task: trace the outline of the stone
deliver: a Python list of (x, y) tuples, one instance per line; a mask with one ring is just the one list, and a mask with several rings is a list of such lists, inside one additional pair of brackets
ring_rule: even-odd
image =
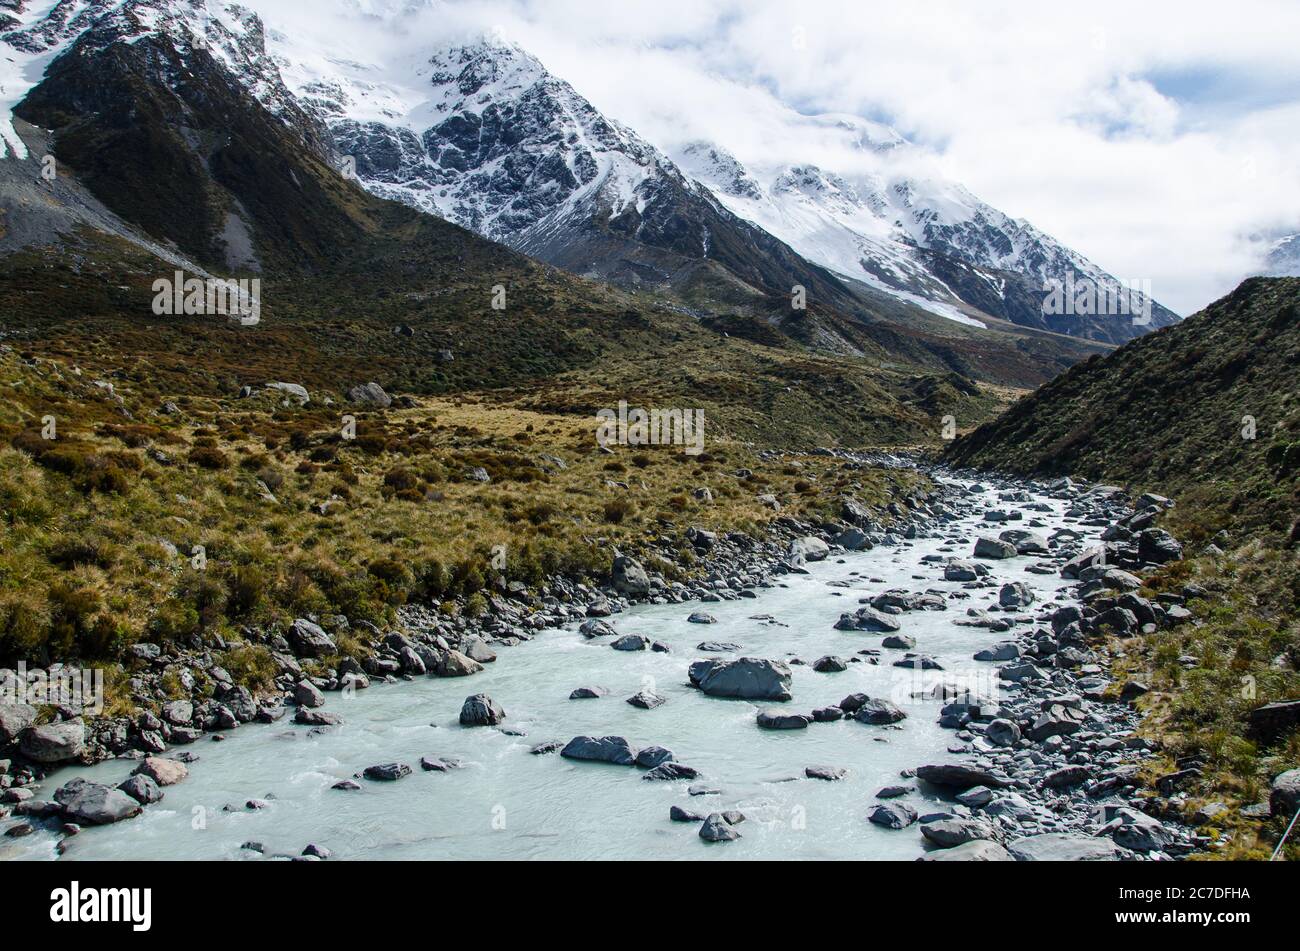
[(999, 718), (992, 721), (986, 729), (985, 735), (989, 742), (998, 747), (1012, 747), (1021, 740), (1021, 731), (1018, 725), (1011, 720)]
[(1182, 545), (1167, 531), (1160, 529), (1146, 529), (1139, 534), (1138, 541), (1138, 557), (1145, 562), (1161, 564), (1181, 559), (1183, 555)]
[(790, 690), (792, 675), (789, 666), (782, 662), (750, 657), (744, 657), (733, 660), (703, 660), (690, 664), (688, 675), (691, 683), (708, 696), (756, 700), (786, 701), (791, 698)]
[(37, 718), (38, 712), (36, 708), (26, 703), (0, 703), (0, 748), (12, 742), (25, 730), (32, 726)]
[(1126, 853), (1108, 838), (1068, 833), (1042, 833), (1014, 840), (1006, 847), (1016, 861), (1113, 861), (1125, 858)]
[(938, 765), (923, 765), (916, 770), (917, 777), (931, 784), (962, 789), (978, 786), (985, 786), (991, 789), (1001, 789), (1008, 785), (1007, 781), (988, 770), (967, 764), (942, 764)]
[(665, 762), (651, 769), (642, 775), (642, 779), (652, 781), (677, 781), (692, 780), (698, 778), (700, 774), (697, 769), (675, 762)]
[(918, 861), (1015, 861), (1014, 857), (999, 843), (982, 839), (976, 839), (952, 848), (933, 851), (919, 858)]
[(706, 612), (702, 611), (695, 611), (690, 614), (687, 619), (688, 623), (701, 624), (712, 624), (717, 623), (717, 619)]
[(1065, 789), (1080, 785), (1087, 781), (1090, 775), (1090, 769), (1083, 765), (1070, 765), (1053, 771), (1043, 778), (1043, 785), (1048, 789)]
[(993, 839), (995, 835), (994, 829), (988, 822), (969, 818), (955, 817), (921, 824), (921, 832), (924, 838), (940, 848), (952, 848), (972, 841)]
[(811, 721), (811, 717), (803, 714), (787, 714), (779, 711), (763, 710), (757, 714), (757, 723), (760, 728), (775, 730), (785, 730), (806, 729)]
[(823, 560), (829, 556), (830, 552), (829, 545), (824, 541), (814, 536), (805, 536), (791, 541), (788, 551), (788, 556), (791, 563), (797, 565), (807, 562), (814, 562)]
[(733, 841), (740, 838), (741, 834), (719, 813), (711, 813), (705, 820), (698, 833), (701, 838), (708, 842), (722, 842)]
[(1175, 841), (1173, 834), (1158, 820), (1138, 810), (1125, 807), (1119, 807), (1110, 811), (1111, 818), (1102, 829), (1102, 834), (1109, 834), (1117, 846), (1138, 852), (1162, 851)]
[(977, 661), (994, 662), (1002, 662), (1016, 659), (1020, 657), (1020, 649), (1015, 641), (1004, 641), (976, 653), (973, 658)]
[(588, 736), (576, 736), (561, 751), (561, 756), (575, 760), (601, 762), (629, 766), (635, 763), (636, 755), (625, 738), (617, 736), (606, 736), (597, 738)]
[(909, 635), (892, 634), (886, 637), (882, 641), (882, 647), (888, 649), (893, 649), (910, 650), (916, 646), (916, 639)]
[(946, 564), (944, 570), (944, 579), (948, 581), (963, 582), (971, 582), (980, 578), (979, 567), (976, 563), (967, 561), (953, 560)]
[(650, 644), (649, 639), (641, 635), (633, 634), (628, 634), (620, 637), (611, 643), (610, 647), (615, 650), (631, 652), (644, 650), (648, 648)]
[(1012, 582), (1002, 586), (999, 593), (999, 605), (1005, 609), (1022, 609), (1027, 607), (1035, 601), (1035, 595), (1029, 587), (1022, 582)]
[(158, 784), (151, 778), (145, 775), (133, 775), (116, 787), (142, 805), (148, 805), (160, 801), (164, 795)]
[(841, 767), (819, 766), (811, 766), (805, 768), (805, 777), (812, 779), (817, 779), (825, 781), (837, 781), (847, 777), (847, 770)]
[(1081, 729), (1086, 717), (1082, 710), (1056, 702), (1044, 709), (1026, 733), (1030, 739), (1041, 742), (1053, 736), (1071, 735)]
[(1285, 734), (1295, 731), (1300, 725), (1300, 699), (1296, 699), (1266, 704), (1251, 711), (1249, 715), (1249, 731), (1253, 737), (1265, 743), (1272, 743)]
[(298, 655), (312, 657), (328, 656), (337, 652), (337, 647), (333, 639), (317, 624), (306, 619), (300, 618), (294, 621), (289, 630), (289, 638)]
[(494, 726), (500, 724), (506, 717), (506, 711), (486, 694), (480, 693), (466, 697), (459, 715), (459, 722), (464, 726)]
[(691, 811), (679, 806), (675, 805), (670, 808), (670, 820), (676, 822), (703, 822), (706, 818), (704, 815)]
[(637, 561), (629, 556), (619, 554), (614, 558), (611, 570), (611, 583), (618, 592), (630, 597), (639, 598), (648, 596), (651, 588), (649, 576), (643, 566)]
[(350, 402), (385, 408), (391, 406), (392, 400), (379, 384), (371, 382), (351, 387), (347, 392), (347, 397)]
[(54, 798), (62, 807), (64, 820), (82, 825), (101, 825), (114, 823), (139, 815), (142, 809), (141, 803), (122, 790), (100, 784), (75, 778), (54, 792)]
[(862, 703), (854, 714), (854, 719), (862, 723), (874, 725), (886, 725), (898, 722), (906, 718), (907, 714), (898, 706), (887, 700), (872, 698)]
[(891, 829), (902, 829), (916, 822), (918, 815), (915, 809), (905, 803), (891, 801), (875, 805), (868, 815), (869, 822)]
[(976, 541), (973, 553), (974, 557), (979, 558), (999, 560), (1014, 557), (1018, 554), (1016, 547), (1011, 543), (997, 539), (981, 536)]
[(674, 757), (673, 753), (662, 746), (654, 745), (641, 749), (636, 753), (635, 764), (643, 768), (652, 769), (664, 763), (673, 761)]
[(961, 804), (973, 809), (987, 806), (993, 799), (995, 794), (990, 788), (982, 786), (976, 786), (959, 793), (955, 798)]
[(666, 699), (647, 690), (642, 690), (625, 701), (632, 706), (647, 710), (653, 709), (666, 703)]
[(847, 670), (847, 662), (842, 658), (835, 656), (828, 655), (817, 659), (812, 665), (812, 669), (817, 672), (825, 673), (834, 672), (843, 672)]
[(304, 708), (314, 708), (324, 706), (325, 698), (322, 692), (310, 681), (302, 680), (297, 683), (294, 688), (294, 699), (298, 706)]
[(434, 669), (437, 675), (443, 677), (455, 677), (468, 676), (481, 672), (484, 668), (482, 664), (456, 650), (447, 650), (440, 653)]
[(340, 714), (320, 710), (308, 709), (299, 709), (293, 718), (293, 722), (300, 725), (318, 727), (338, 726), (344, 722)]
[(838, 630), (855, 630), (870, 631), (882, 633), (896, 633), (900, 628), (899, 622), (892, 617), (868, 605), (859, 608), (856, 612), (843, 614), (835, 626)]
[(573, 690), (569, 696), (569, 700), (593, 699), (597, 699), (607, 695), (608, 691), (605, 687), (593, 686), (595, 687), (580, 687)]
[(421, 758), (420, 763), (422, 770), (436, 772), (447, 772), (463, 768), (464, 762), (460, 758), (453, 756), (440, 756), (434, 757), (426, 756)]
[(1270, 813), (1273, 817), (1291, 819), (1300, 808), (1300, 769), (1293, 769), (1277, 775), (1271, 783), (1269, 801)]
[(175, 760), (152, 756), (148, 756), (133, 770), (132, 775), (146, 775), (160, 786), (164, 787), (177, 784), (188, 777), (188, 768), (182, 763)]
[(84, 723), (80, 718), (25, 728), (20, 736), (19, 748), (23, 755), (35, 762), (49, 765), (67, 762), (79, 758), (85, 749), (86, 736)]
[(375, 781), (392, 782), (410, 775), (412, 771), (409, 766), (401, 763), (389, 763), (374, 765), (366, 768), (363, 772), (365, 778)]

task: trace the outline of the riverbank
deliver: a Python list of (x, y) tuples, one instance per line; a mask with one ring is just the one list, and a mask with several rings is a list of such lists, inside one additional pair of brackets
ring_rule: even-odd
[[(895, 761), (895, 782), (885, 783), (877, 754), (850, 771), (863, 781), (862, 773), (882, 777), (879, 786), (868, 793), (850, 780), (850, 786), (862, 800), (853, 805), (845, 801), (840, 811), (856, 825), (862, 823), (869, 800), (889, 785), (912, 787), (906, 794), (878, 800), (880, 804), (897, 811), (906, 826), (910, 808), (922, 831), (915, 846), (890, 845), (885, 853), (936, 845), (961, 846), (953, 855), (1004, 848), (1071, 850), (1114, 850), (1114, 856), (1183, 854), (1204, 841), (1194, 840), (1176, 825), (1159, 832), (1129, 812), (1141, 807), (1132, 778), (1150, 753), (1143, 742), (1119, 738), (1132, 730), (1137, 717), (1126, 704), (1113, 702), (1111, 685), (1107, 681), (1108, 653), (1095, 649), (1095, 639), (1083, 630), (1108, 608), (1098, 596), (1085, 605), (1071, 600), (1063, 593), (1076, 582), (1059, 574), (1116, 517), (1125, 512), (1122, 502), (1111, 493), (1086, 491), (1081, 487), (1059, 487), (1050, 501), (1035, 500), (1022, 485), (989, 485), (979, 490), (939, 482), (943, 488), (890, 537), (879, 535), (868, 558), (887, 555), (900, 573), (886, 592), (866, 579), (873, 591), (863, 591), (866, 607), (886, 618), (898, 618), (901, 627), (917, 630), (921, 650), (943, 648), (953, 636), (967, 638), (962, 646), (973, 654), (988, 649), (1004, 661), (1000, 668), (986, 660), (972, 666), (985, 668), (982, 676), (968, 670), (950, 676), (921, 661), (902, 668), (893, 666), (906, 658), (895, 648), (866, 648), (845, 658), (852, 677), (869, 667), (889, 677), (885, 683), (869, 680), (870, 696), (890, 701), (911, 718), (894, 725), (923, 737), (931, 754), (922, 761)], [(628, 632), (628, 621), (635, 625), (639, 611), (673, 608), (674, 619), (666, 630), (676, 634), (692, 594), (707, 599), (693, 606), (705, 611), (745, 610), (734, 622), (745, 630), (744, 640), (753, 640), (755, 623), (748, 616), (762, 609), (764, 598), (778, 597), (791, 583), (809, 581), (802, 571), (825, 571), (829, 563), (858, 556), (826, 546), (829, 559), (791, 565), (789, 544), (771, 540), (750, 546), (736, 538), (712, 539), (715, 573), (695, 588), (665, 584), (653, 596), (662, 606), (635, 606), (636, 595), (576, 590), (554, 594), (549, 613), (572, 630), (575, 623), (594, 636), (570, 635), (578, 644), (597, 650), (580, 655), (585, 659), (635, 658), (666, 665), (653, 679), (662, 684), (668, 671), (676, 671), (672, 684), (682, 677), (683, 652), (703, 656), (689, 644), (665, 633), (661, 644), (674, 652), (655, 655), (653, 631), (645, 633), (647, 650), (637, 653), (610, 651), (606, 645)], [(539, 632), (515, 629), (496, 615), (465, 624), (465, 631), (430, 626), (422, 629), (420, 616), (412, 617), (410, 644), (389, 644), (399, 655), (408, 647), (419, 657), (415, 644), (439, 650), (436, 639), (442, 637), (449, 649), (476, 649), (473, 637), (494, 654), (521, 646)], [(815, 709), (823, 712), (838, 705), (845, 715), (838, 728), (890, 735), (892, 728), (870, 726), (871, 720), (853, 717), (852, 705), (826, 693), (839, 675), (826, 676), (803, 650), (789, 659), (796, 681), (795, 699), (799, 708), (780, 711), (794, 717), (805, 713), (807, 691), (815, 688), (826, 701)], [(1032, 536), (1043, 518), (1059, 525), (1061, 533), (1043, 540), (1045, 551), (1029, 553), (1034, 541), (1021, 539), (1026, 552), (1001, 559), (969, 557), (980, 534), (994, 540), (1011, 525), (1025, 525), (1024, 534)], [(953, 624), (955, 613), (911, 609), (918, 594), (906, 579), (922, 580), (929, 574), (945, 582), (931, 587), (945, 590), (954, 610), (968, 599), (991, 601)], [(310, 725), (305, 734), (324, 736), (353, 728), (352, 705), (310, 706), (313, 698), (303, 693), (308, 702), (298, 711)], [(757, 729), (749, 718), (742, 735), (763, 734), (762, 741), (804, 744), (828, 726), (824, 723), (809, 724), (807, 735)], [(1026, 578), (1025, 589), (1051, 584), (1030, 604), (1001, 604), (1005, 586), (1022, 595), (1007, 572)], [(494, 662), (480, 652), (482, 673), (466, 687), (495, 680), (502, 660), (512, 666), (529, 662), (513, 655)], [(506, 697), (503, 701), (512, 718), (490, 732), (507, 736), (518, 729), (518, 699)], [(682, 709), (701, 695), (687, 686), (683, 697), (669, 695), (669, 706), (649, 712), (649, 716), (663, 716), (662, 709)], [(1099, 837), (1089, 834), (1102, 831), (1097, 806), (1103, 800), (1121, 826)], [(922, 770), (923, 781), (915, 784), (908, 773), (920, 766), (966, 764), (961, 772)], [(956, 693), (970, 691), (978, 695), (983, 686), (994, 686), (995, 706)], [(817, 742), (809, 752), (845, 756), (842, 745)], [(845, 595), (863, 581), (846, 578), (825, 593)], [(530, 749), (554, 741), (562, 745), (569, 737), (561, 735), (534, 744), (533, 738), (514, 740)], [(1008, 647), (994, 648), (989, 635), (1014, 644), (1018, 656), (1007, 662)], [(561, 633), (546, 626), (537, 644), (550, 646)], [(1088, 596), (1107, 591), (1091, 576), (1084, 581)], [(986, 510), (1005, 509), (1006, 522), (984, 520)], [(709, 799), (688, 798), (682, 808), (690, 814)], [(690, 634), (714, 634), (714, 626), (687, 625)], [(680, 763), (691, 764), (691, 756), (670, 739)], [(1078, 612), (1077, 631), (1062, 621), (1071, 609)], [(701, 712), (710, 717), (719, 701), (706, 699)], [(746, 813), (759, 819), (770, 810), (750, 805)], [(754, 777), (752, 793), (775, 788)], [(939, 650), (944, 665), (955, 665), (951, 650)], [(569, 708), (589, 701), (565, 701), (564, 718), (570, 718)], [(573, 688), (581, 686), (581, 668), (572, 671)], [(344, 711), (341, 727), (329, 724), (340, 708)], [(702, 776), (717, 776), (717, 765), (705, 765)], [(837, 625), (826, 624), (830, 636), (844, 638)], [(929, 546), (914, 564), (908, 564), (919, 546)], [(979, 570), (996, 567), (996, 583)], [(605, 697), (589, 709), (613, 703), (618, 699)], [(1021, 736), (1003, 747), (1007, 734), (1017, 731)], [(330, 772), (331, 784), (342, 781), (337, 772)], [(1138, 850), (1120, 851), (1134, 845), (1155, 846)], [(368, 700), (373, 691), (351, 694)], [(1077, 635), (1086, 642), (1080, 647), (1072, 642)], [(823, 733), (844, 740), (855, 736)], [(742, 770), (746, 764), (734, 763), (731, 771)], [(837, 770), (833, 755), (825, 765)], [(975, 576), (960, 582), (968, 569)], [(851, 701), (860, 691), (846, 691)], [(689, 724), (682, 724), (684, 733), (691, 733)], [(363, 776), (354, 781), (370, 786)], [(871, 636), (861, 631), (849, 637)], [(936, 721), (927, 726), (920, 717)], [(593, 767), (598, 775), (607, 767)], [(1048, 513), (1033, 508), (1046, 505)], [(890, 836), (912, 835), (890, 831)], [(1139, 835), (1156, 836), (1148, 842)], [(1065, 529), (1066, 520), (1077, 527)], [(213, 757), (204, 750), (205, 762)]]

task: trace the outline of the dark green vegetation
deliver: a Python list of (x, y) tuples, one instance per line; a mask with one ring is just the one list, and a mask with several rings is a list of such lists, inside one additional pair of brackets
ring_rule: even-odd
[[(1075, 474), (1172, 496), (1178, 503), (1162, 523), (1186, 543), (1188, 559), (1162, 569), (1146, 582), (1151, 592), (1177, 591), (1192, 582), (1207, 592), (1194, 606), (1202, 622), (1150, 636), (1127, 648), (1129, 674), (1154, 688), (1142, 702), (1151, 732), (1160, 738), (1172, 761), (1200, 765), (1196, 804), (1215, 798), (1243, 805), (1261, 800), (1271, 777), (1300, 763), (1300, 736), (1261, 737), (1248, 730), (1249, 712), (1267, 702), (1300, 698), (1300, 441), (1300, 279), (1254, 279), (1182, 324), (1136, 340), (1106, 358), (1086, 361), (1012, 406), (1003, 416), (956, 441), (946, 456), (954, 464), (1047, 475)], [(1257, 856), (1248, 823), (1238, 826), (1238, 853)]]

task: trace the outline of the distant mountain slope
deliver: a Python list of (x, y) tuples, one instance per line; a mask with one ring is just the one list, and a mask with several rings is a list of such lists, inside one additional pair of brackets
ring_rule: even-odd
[(1121, 281), (1025, 221), (1012, 219), (954, 183), (908, 173), (912, 146), (892, 129), (851, 117), (826, 116), (798, 120), (842, 139), (845, 148), (865, 157), (882, 156), (879, 172), (845, 177), (810, 164), (747, 167), (720, 146), (705, 142), (690, 143), (675, 157), (688, 174), (707, 185), (727, 208), (784, 240), (802, 254), (844, 276), (870, 284), (956, 321), (978, 320), (972, 309), (1022, 325), (1118, 344), (1177, 321), (1178, 316), (1147, 297), (1138, 286), (1130, 301), (1137, 312), (1150, 304), (1150, 324), (1135, 322), (1130, 314), (1088, 313), (1071, 308), (1053, 314), (1044, 308), (1049, 282), (1092, 283), (1097, 287), (1120, 291)]
[(1047, 474), (1077, 474), (1180, 495), (1219, 511), (1220, 523), (1245, 531), (1288, 533), (1300, 509), (1300, 472), (1300, 279), (1253, 279), (1244, 282), (1231, 294), (1183, 322), (1130, 343), (1111, 354), (1081, 363), (1012, 406), (1000, 417), (956, 441), (946, 454), (951, 463)]

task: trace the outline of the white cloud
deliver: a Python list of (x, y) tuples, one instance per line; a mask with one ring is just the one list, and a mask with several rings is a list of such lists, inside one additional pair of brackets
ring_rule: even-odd
[(407, 10), (406, 26), (394, 32), (391, 20), (367, 30), (279, 0), (252, 0), (269, 23), (346, 39), (348, 49), (377, 58), (422, 52), (464, 31), (500, 29), (607, 112), (666, 149), (690, 138), (710, 137), (744, 158), (815, 163), (834, 168), (846, 157), (790, 121), (789, 113), (846, 112), (886, 121), (932, 151), (946, 174), (1013, 216), (1026, 218), (1121, 277), (1151, 279), (1155, 296), (1181, 313), (1191, 312), (1231, 289), (1257, 262), (1250, 235), (1278, 228), (1300, 229), (1300, 143), (1294, 134), (1300, 114), (1300, 67), (1293, 40), (1300, 32), (1300, 5), (1282, 0), (1239, 0), (1228, 9), (1163, 0), (1053, 4), (1024, 0), (914, 4), (829, 0), (473, 0), (337, 0), (339, 7), (387, 15)]

